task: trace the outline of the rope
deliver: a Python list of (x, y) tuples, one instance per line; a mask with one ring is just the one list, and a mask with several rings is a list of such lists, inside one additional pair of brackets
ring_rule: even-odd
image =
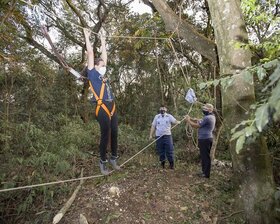
[(171, 39), (169, 39), (169, 42), (170, 44), (176, 59), (181, 70), (184, 78), (187, 84), (189, 85), (190, 83), (186, 76), (186, 75), (183, 68), (180, 63), (177, 53), (175, 50), (174, 46)]
[(56, 181), (52, 182), (48, 182), (39, 184), (29, 185), (19, 187), (4, 189), (0, 190), (0, 194), (2, 192), (14, 191), (16, 190), (29, 189), (37, 187), (46, 186), (57, 184), (70, 182), (82, 180), (91, 179), (104, 176), (105, 175), (97, 175), (93, 176), (83, 177), (71, 179), (65, 180)]
[[(71, 179), (56, 181), (52, 182), (48, 182), (39, 184), (29, 185), (19, 187), (3, 189), (0, 190), (0, 193), (3, 192), (13, 191), (18, 190), (29, 189), (37, 187), (47, 186), (51, 185), (60, 184), (64, 183), (77, 181), (91, 179), (108, 176), (106, 175), (93, 175), (95, 176), (91, 176), (76, 178)], [(155, 142), (163, 136), (162, 134), (161, 136), (154, 140), (134, 155), (121, 164), (120, 167), (122, 167), (131, 160), (141, 153)], [(171, 130), (175, 128), (177, 126), (183, 121), (185, 120), (185, 116), (183, 119), (172, 127)], [(191, 104), (191, 106), (189, 110), (187, 115), (189, 114), (192, 109), (193, 104)], [(108, 173), (110, 174), (112, 173), (116, 170), (113, 170)]]
[[(193, 129), (191, 125), (187, 123), (185, 127), (185, 129), (187, 137), (192, 138), (193, 143), (196, 148), (198, 149), (198, 147), (197, 143), (194, 138), (193, 131)], [(193, 104), (192, 102), (191, 107), (188, 113), (189, 114), (191, 110), (194, 103)]]
[[(132, 36), (126, 35), (128, 36), (122, 35), (106, 35), (103, 37), (112, 38), (119, 38), (136, 39), (142, 39), (159, 40), (170, 40), (170, 37), (160, 37), (142, 36)], [(23, 0), (19, 0), (22, 2), (28, 5), (33, 8), (33, 13), (35, 18), (38, 23), (43, 22), (41, 21), (45, 22), (45, 18), (46, 19), (43, 13), (42, 14), (37, 6)], [(72, 22), (68, 20), (66, 20), (66, 23), (69, 23), (79, 28), (84, 29), (85, 27), (82, 26)], [(90, 30), (93, 28), (87, 28), (88, 29), (94, 34), (99, 35), (101, 35), (93, 31)]]
[(156, 54), (157, 72), (157, 73), (159, 77), (160, 84), (161, 94), (161, 101), (163, 105), (164, 103), (164, 90), (162, 82), (161, 71), (159, 64), (159, 60), (157, 46), (158, 48), (157, 40), (155, 40), (155, 44), (156, 50), (155, 54)]
[(189, 138), (193, 136), (193, 130), (190, 124), (187, 123), (185, 127), (187, 137), (189, 137)]
[[(170, 40), (170, 37), (160, 37), (144, 36), (137, 36), (121, 35), (104, 35), (104, 37), (109, 38), (119, 38), (136, 39), (142, 39), (159, 40)], [(66, 20), (66, 22), (71, 24), (79, 28), (84, 29), (85, 27), (82, 26), (74, 23), (68, 20), (67, 22)], [(85, 28), (87, 29), (92, 33), (97, 35), (101, 35), (100, 34), (91, 30), (92, 28)]]
[(195, 141), (193, 133), (193, 129), (190, 124), (186, 124), (185, 129), (187, 137), (191, 138), (193, 143), (196, 149), (197, 148), (198, 149), (199, 148), (196, 141)]

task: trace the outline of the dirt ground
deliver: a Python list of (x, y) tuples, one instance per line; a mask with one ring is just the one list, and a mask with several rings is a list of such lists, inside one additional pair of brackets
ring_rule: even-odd
[[(89, 180), (83, 186), (73, 204), (60, 223), (69, 224), (75, 224), (79, 223), (79, 217), (82, 213), (86, 218), (89, 224), (98, 223), (103, 224), (112, 223), (131, 224), (129, 223), (153, 224), (188, 223), (192, 224), (199, 223), (244, 223), (236, 220), (236, 215), (232, 208), (234, 201), (231, 177), (232, 173), (230, 167), (221, 167), (213, 166), (212, 170), (212, 174), (210, 179), (201, 178), (196, 175), (200, 168), (199, 164), (181, 164), (176, 166), (175, 170), (163, 169), (158, 165), (142, 167), (134, 166), (123, 168), (121, 171), (112, 173), (109, 177), (105, 177), (97, 180)], [(110, 193), (112, 186), (115, 191)]]

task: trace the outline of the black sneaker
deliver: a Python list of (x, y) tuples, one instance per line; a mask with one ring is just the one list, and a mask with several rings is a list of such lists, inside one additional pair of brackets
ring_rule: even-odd
[(174, 162), (170, 162), (170, 164), (169, 168), (173, 170), (174, 170)]
[(164, 170), (165, 168), (165, 161), (161, 161), (161, 165)]
[(209, 176), (204, 175), (206, 174), (201, 173), (197, 175), (201, 178), (209, 178)]

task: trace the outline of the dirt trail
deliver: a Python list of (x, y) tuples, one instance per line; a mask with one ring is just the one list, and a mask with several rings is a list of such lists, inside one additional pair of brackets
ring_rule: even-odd
[[(239, 223), (228, 220), (221, 222), (221, 217), (229, 215), (232, 208), (233, 198), (233, 194), (230, 180), (231, 176), (231, 172), (230, 168), (221, 168), (213, 167), (212, 175), (211, 179), (200, 178), (195, 175), (195, 171), (199, 168), (198, 166), (188, 167), (181, 166), (172, 171), (168, 169), (164, 170), (158, 167), (153, 167), (137, 169), (135, 168), (125, 169), (120, 172), (111, 174), (113, 175), (102, 179), (97, 182), (89, 181), (83, 187), (74, 203), (61, 222), (66, 224), (79, 223), (79, 215), (82, 214), (87, 218), (89, 224), (96, 223), (119, 223), (123, 224), (132, 223), (168, 224), (173, 223), (215, 223), (219, 219), (219, 223)], [(119, 188), (119, 194), (112, 195), (109, 190), (112, 186)]]

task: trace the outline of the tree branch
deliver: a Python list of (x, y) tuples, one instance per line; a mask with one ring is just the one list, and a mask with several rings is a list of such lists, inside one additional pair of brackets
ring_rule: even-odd
[(87, 23), (86, 22), (83, 17), (79, 11), (74, 5), (71, 0), (66, 0), (67, 3), (72, 10), (78, 17), (82, 26), (84, 27), (88, 27)]
[(239, 211), (233, 212), (233, 213), (227, 216), (223, 217), (222, 217), (218, 220), (221, 221), (229, 218), (240, 213), (243, 213), (244, 211), (245, 210), (241, 210)]
[[(42, 5), (50, 14), (45, 14), (55, 23), (54, 26), (56, 26), (62, 33), (63, 31), (64, 36), (70, 40), (74, 43), (82, 47), (84, 46), (84, 43), (83, 43), (79, 41), (68, 31), (67, 30), (64, 23), (62, 23), (63, 20), (56, 15), (54, 11), (50, 9), (50, 7), (42, 3), (41, 3)], [(55, 19), (53, 16), (49, 15), (52, 14), (56, 16)]]
[(142, 0), (144, 4), (145, 4), (151, 8), (153, 13), (157, 12), (157, 10), (153, 4), (153, 3), (148, 0)]
[(30, 26), (27, 22), (25, 18), (19, 12), (15, 10), (15, 13), (18, 14), (14, 16), (15, 20), (21, 25), (22, 25), (25, 30), (26, 34), (25, 36), (23, 35), (17, 35), (31, 45), (37, 49), (42, 53), (48, 57), (50, 59), (58, 63), (59, 64), (61, 64), (57, 57), (49, 51), (42, 45), (33, 39), (33, 34), (32, 30)]
[(207, 38), (198, 32), (194, 27), (194, 26), (185, 20), (180, 19), (172, 10), (168, 5), (165, 0), (152, 0), (153, 3), (156, 8), (162, 17), (165, 23), (166, 29), (168, 31), (174, 32), (178, 32), (178, 35), (184, 38), (190, 46), (199, 53), (205, 57), (210, 60), (215, 64), (219, 63), (218, 62), (216, 47), (216, 44), (211, 40)]

